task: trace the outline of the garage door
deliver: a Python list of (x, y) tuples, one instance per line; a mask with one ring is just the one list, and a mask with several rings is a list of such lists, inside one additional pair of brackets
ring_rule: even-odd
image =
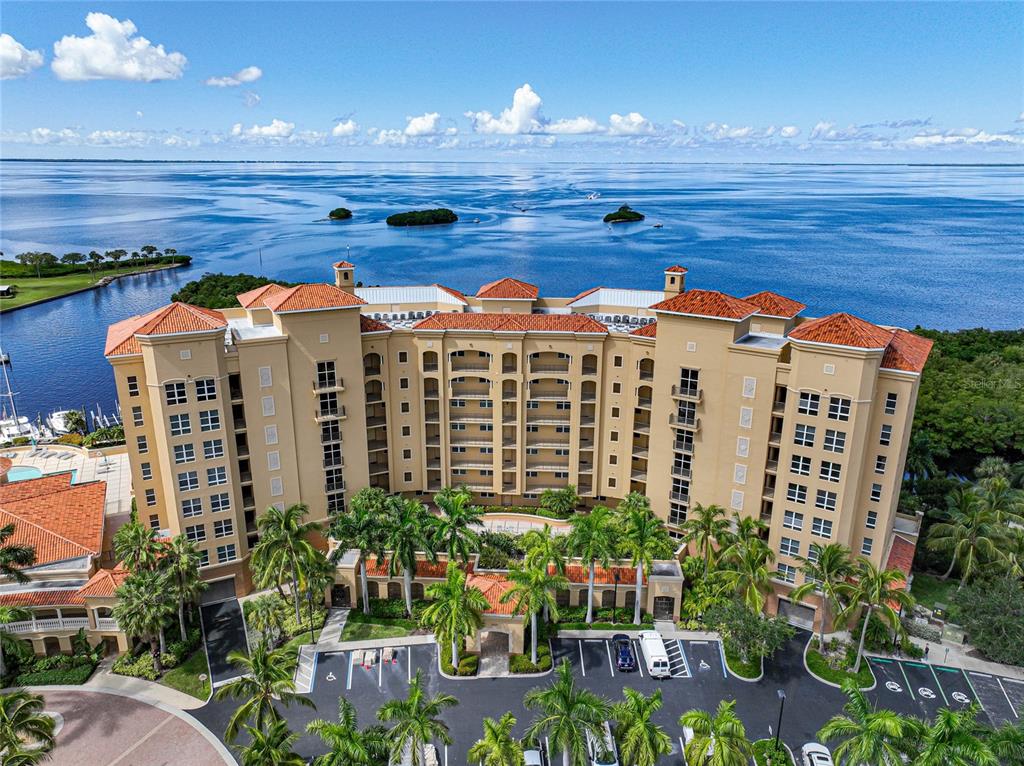
[(790, 624), (802, 628), (811, 629), (814, 621), (815, 610), (811, 607), (784, 599), (779, 599), (779, 614), (785, 617)]
[(653, 609), (655, 620), (672, 620), (675, 601), (674, 597), (659, 596), (654, 598)]
[(201, 597), (201, 605), (210, 604), (220, 602), (229, 599), (235, 598), (236, 594), (235, 585), (235, 579), (232, 575), (232, 577), (208, 583), (209, 587), (204, 592)]

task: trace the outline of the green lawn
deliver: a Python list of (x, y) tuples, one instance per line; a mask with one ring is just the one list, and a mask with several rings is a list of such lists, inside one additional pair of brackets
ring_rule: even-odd
[(62, 295), (94, 285), (103, 277), (129, 273), (137, 273), (167, 267), (166, 264), (159, 265), (155, 264), (148, 266), (134, 266), (117, 269), (105, 269), (92, 273), (88, 272), (41, 278), (14, 276), (0, 276), (0, 283), (15, 285), (17, 294), (11, 298), (0, 298), (0, 312), (15, 307), (43, 299)]
[[(205, 701), (210, 697), (210, 691), (209, 670), (205, 651), (201, 648), (194, 652), (180, 665), (166, 672), (159, 682), (164, 685)], [(199, 675), (206, 676), (205, 680), (200, 680)]]
[(727, 664), (730, 671), (739, 676), (746, 679), (757, 679), (761, 674), (762, 670), (760, 658), (756, 658), (745, 664), (740, 657), (734, 655), (726, 650), (725, 655)]
[(315, 630), (311, 641), (309, 629), (307, 629), (294, 637), (284, 644), (285, 647), (294, 648), (297, 652), (302, 645), (311, 643), (315, 643), (318, 639), (321, 631), (319, 629)]
[(833, 669), (822, 655), (814, 649), (808, 649), (806, 657), (808, 666), (813, 673), (823, 679), (832, 683), (839, 684), (846, 678), (855, 678), (861, 688), (869, 687), (875, 682), (869, 667), (869, 663), (866, 658), (862, 659), (860, 671), (856, 677), (850, 672)]
[(922, 573), (915, 573), (911, 585), (911, 594), (918, 603), (930, 609), (934, 609), (936, 604), (945, 604), (947, 608), (952, 607), (952, 598), (956, 591), (958, 583), (957, 579), (941, 580), (939, 577)]
[(411, 632), (406, 628), (400, 626), (366, 622), (347, 622), (340, 638), (344, 641), (365, 640), (402, 637), (408, 636)]

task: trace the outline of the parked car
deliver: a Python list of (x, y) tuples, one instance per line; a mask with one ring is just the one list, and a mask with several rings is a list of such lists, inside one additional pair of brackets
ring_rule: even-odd
[(632, 641), (624, 634), (617, 634), (612, 637), (612, 641), (615, 652), (616, 664), (619, 671), (624, 672), (633, 672), (637, 670), (637, 661), (633, 649)]
[(545, 766), (546, 763), (543, 758), (541, 750), (524, 750), (524, 762), (525, 766)]
[(827, 747), (819, 743), (813, 742), (808, 742), (801, 749), (801, 755), (804, 766), (835, 766), (830, 752)]
[(610, 725), (607, 721), (603, 723), (602, 735), (599, 739), (588, 732), (587, 737), (587, 743), (591, 766), (619, 766), (616, 747)]
[[(684, 725), (683, 730), (684, 750), (682, 754), (684, 764), (688, 764), (686, 757), (685, 749), (689, 746), (690, 742), (695, 738), (695, 734), (692, 728), (685, 726)], [(714, 735), (712, 735), (712, 740), (709, 745), (706, 752), (706, 757), (711, 758), (714, 753)]]

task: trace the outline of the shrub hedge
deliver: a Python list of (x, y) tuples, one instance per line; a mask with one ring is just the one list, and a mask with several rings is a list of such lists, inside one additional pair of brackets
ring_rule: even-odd
[(547, 644), (538, 644), (538, 663), (534, 664), (531, 660), (531, 656), (529, 652), (522, 654), (511, 654), (509, 660), (509, 671), (514, 674), (528, 674), (545, 672), (551, 669), (552, 665), (552, 660), (550, 648)]
[(451, 648), (446, 645), (441, 648), (441, 659), (442, 669), (447, 675), (464, 677), (477, 675), (479, 661), (479, 655), (464, 650), (460, 651), (459, 665), (457, 669), (452, 666), (451, 659)]
[(95, 668), (94, 664), (90, 662), (64, 668), (58, 668), (20, 673), (15, 680), (15, 686), (69, 685), (78, 685), (84, 683), (92, 674)]

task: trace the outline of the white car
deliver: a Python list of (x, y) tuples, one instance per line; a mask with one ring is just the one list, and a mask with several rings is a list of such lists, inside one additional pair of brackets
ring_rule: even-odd
[(804, 766), (835, 766), (830, 752), (824, 745), (814, 742), (808, 742), (801, 749), (801, 755)]
[(540, 750), (526, 750), (524, 753), (524, 762), (525, 766), (544, 766), (542, 755)]
[(587, 743), (591, 766), (619, 766), (616, 748), (609, 724), (606, 720), (603, 724), (603, 734), (600, 739), (587, 732)]

